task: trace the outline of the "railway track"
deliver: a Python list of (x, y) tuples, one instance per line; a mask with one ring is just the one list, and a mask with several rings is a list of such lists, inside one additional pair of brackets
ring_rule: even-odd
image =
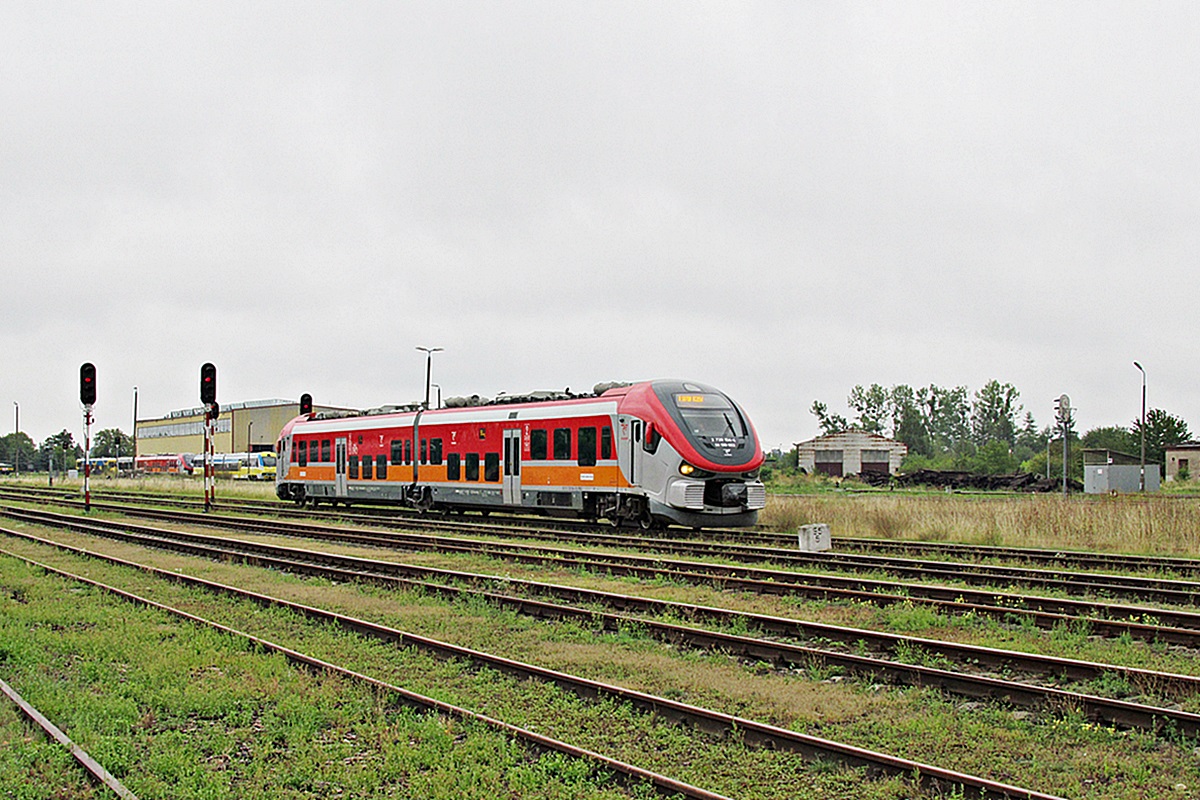
[[(285, 646), (218, 623), (180, 609), (156, 602), (105, 583), (74, 574), (20, 555), (0, 549), (0, 555), (15, 558), (49, 573), (98, 589), (130, 602), (156, 609), (191, 623), (212, 628), (245, 642), (262, 651), (281, 654), (294, 664), (314, 671), (336, 674), (389, 693), (408, 706), (439, 713), (458, 719), (473, 721), (517, 739), (529, 747), (592, 760), (629, 781), (639, 780), (649, 782), (662, 794), (702, 800), (730, 800), (724, 796), (563, 741), (451, 704), (418, 693)], [(324, 618), (392, 641), (413, 644), (410, 638), (400, 632), (331, 614), (176, 573), (171, 573), (123, 561), (126, 566), (150, 572), (162, 578), (252, 600), (262, 604), (291, 606), (312, 618)], [(116, 559), (107, 559), (114, 563), (122, 563)]]
[[(424, 649), (443, 657), (464, 659), (518, 677), (552, 683), (584, 697), (608, 696), (701, 730), (727, 735), (735, 733), (748, 743), (797, 752), (809, 758), (832, 758), (848, 764), (911, 777), (928, 788), (964, 790), (985, 798), (1028, 798), (1032, 800), (1055, 800), (1051, 795), (783, 729), (751, 720), (604, 683), (562, 673), (437, 641), (371, 622), (210, 581), (76, 549), (75, 552), (144, 571), (160, 578), (266, 605), (286, 608), (311, 619), (334, 623), (347, 630), (402, 645)], [(212, 626), (253, 643), (257, 647), (285, 654), (291, 661), (313, 668), (335, 672), (397, 694), (406, 702), (460, 717), (475, 719), (513, 734), (532, 744), (601, 760), (610, 769), (651, 782), (660, 790), (678, 793), (690, 798), (716, 798), (720, 795), (667, 778), (515, 727), (471, 711), (436, 701), (279, 645), (101, 583), (23, 558), (43, 569), (99, 588), (131, 601), (155, 607), (195, 623)]]
[(1021, 619), (1047, 629), (1065, 623), (1084, 625), (1097, 635), (1113, 637), (1123, 636), (1196, 648), (1200, 617), (1195, 611), (1019, 594), (1013, 592), (972, 590), (966, 588), (728, 566), (706, 562), (674, 561), (657, 558), (396, 532), (355, 530), (308, 523), (288, 523), (244, 517), (95, 504), (94, 508), (118, 511), (131, 516), (207, 526), (218, 526), (273, 535), (299, 535), (309, 538), (403, 550), (482, 554), (519, 563), (574, 568), (647, 578), (665, 577), (695, 584), (718, 583), (726, 588), (765, 594), (788, 594), (816, 599), (866, 602), (882, 606), (904, 603), (922, 604), (951, 615), (978, 614), (1004, 620)]
[[(743, 552), (754, 557), (768, 557), (772, 554), (798, 556), (804, 560), (819, 560), (859, 553), (919, 553), (934, 556), (935, 560), (917, 562), (945, 565), (947, 558), (964, 558), (974, 561), (1003, 561), (1042, 565), (1060, 569), (1145, 571), (1184, 576), (1200, 576), (1200, 559), (1177, 557), (1135, 555), (935, 542), (888, 540), (875, 538), (839, 536), (832, 540), (838, 552), (822, 554), (801, 554), (796, 551), (796, 534), (744, 529), (692, 529), (672, 528), (654, 535), (621, 533), (608, 526), (586, 521), (496, 513), (484, 517), (476, 514), (463, 515), (423, 514), (402, 507), (360, 505), (355, 511), (331, 509), (321, 511), (281, 502), (225, 497), (214, 507), (227, 511), (249, 511), (292, 519), (333, 520), (421, 530), (462, 530), (469, 527), (493, 535), (518, 534), (525, 538), (569, 540), (572, 533), (583, 535), (574, 541), (617, 545), (627, 543), (649, 548), (661, 541), (667, 546), (685, 545), (717, 552), (730, 545), (744, 548)], [(92, 496), (118, 501), (198, 509), (204, 507), (201, 499), (173, 498), (154, 493), (94, 491)], [(78, 492), (36, 487), (2, 487), (0, 497), (53, 497), (74, 502)], [(764, 546), (759, 550), (746, 547), (749, 543)], [(1168, 585), (1170, 580), (1150, 580)]]
[[(1019, 670), (1056, 679), (1093, 680), (1112, 675), (1131, 685), (1155, 687), (1167, 695), (1190, 696), (1200, 694), (1200, 677), (1170, 674), (863, 630), (535, 582), (401, 564), (141, 526), (36, 513), (16, 515), (25, 520), (219, 560), (239, 560), (255, 565), (342, 581), (367, 581), (455, 598), (477, 597), (493, 604), (537, 617), (601, 622), (610, 631), (635, 622), (657, 638), (779, 664), (835, 666), (852, 673), (882, 677), (898, 684), (935, 686), (949, 692), (975, 698), (999, 698), (1018, 706), (1076, 708), (1096, 721), (1148, 730), (1166, 727), (1192, 735), (1200, 732), (1200, 714), (1000, 679), (978, 673), (979, 667)], [(735, 629), (754, 629), (801, 639), (816, 639), (854, 645), (865, 643), (884, 653), (924, 651), (971, 667), (972, 672), (935, 669), (831, 649), (805, 646), (596, 611), (594, 607), (579, 608), (566, 605), (580, 601), (599, 607), (719, 623)], [(452, 584), (465, 582), (475, 585), (489, 584), (505, 588), (508, 593), (463, 588)]]
[[(415, 527), (472, 535), (572, 543), (592, 547), (622, 547), (696, 558), (718, 558), (749, 564), (766, 564), (802, 571), (804, 587), (822, 587), (832, 596), (844, 591), (869, 595), (860, 599), (884, 603), (901, 582), (874, 578), (852, 578), (813, 573), (813, 569), (830, 568), (874, 576), (882, 573), (903, 579), (905, 598), (974, 604), (973, 612), (1004, 615), (1013, 607), (1070, 615), (1124, 618), (1145, 618), (1144, 607), (1021, 595), (1015, 604), (1012, 585), (1058, 592), (1068, 595), (1134, 600), (1190, 607), (1200, 602), (1200, 582), (1118, 575), (1105, 575), (972, 564), (825, 553), (803, 553), (793, 550), (713, 543), (523, 529), (517, 532), (506, 526), (425, 520), (417, 527), (392, 520), (384, 524), (390, 529)], [(784, 582), (797, 584), (797, 574), (782, 569), (721, 567), (722, 579), (781, 581), (781, 574), (793, 576)], [(430, 538), (396, 532), (391, 543), (378, 539), (378, 546), (409, 547), (428, 545)], [(151, 518), (163, 518), (163, 512), (115, 504), (93, 503), (93, 507)], [(1196, 623), (1189, 613), (1159, 609), (1159, 621), (1171, 626), (1178, 619), (1183, 627)], [(670, 563), (661, 559), (626, 557), (619, 562), (626, 567)], [(578, 551), (542, 548), (543, 552), (564, 558), (580, 558)], [(475, 546), (448, 537), (435, 537), (445, 548)], [(294, 523), (313, 535), (330, 528), (312, 523)], [(961, 584), (955, 588), (908, 582), (914, 580)], [(198, 525), (220, 516), (207, 513), (192, 516)], [(530, 550), (526, 545), (512, 545), (509, 558)], [(1002, 592), (970, 589), (979, 586), (1003, 586)], [(695, 571), (694, 562), (678, 562), (691, 566), (677, 568)], [(704, 570), (716, 572), (719, 568), (706, 564)], [(618, 557), (606, 554), (605, 560), (616, 562)], [(233, 524), (230, 517), (220, 517), (224, 524)], [(64, 502), (78, 506), (76, 499)]]
[(67, 735), (36, 708), (27, 701), (5, 681), (0, 680), (0, 691), (21, 713), (25, 718), (37, 726), (49, 737), (68, 750), (74, 760), (94, 783), (102, 785), (122, 800), (139, 800), (136, 796), (96, 760), (72, 740)]

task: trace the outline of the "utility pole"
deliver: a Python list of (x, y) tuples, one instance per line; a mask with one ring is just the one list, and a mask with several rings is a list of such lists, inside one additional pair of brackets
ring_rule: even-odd
[(1141, 453), (1140, 458), (1140, 474), (1139, 491), (1145, 493), (1145, 469), (1146, 465), (1145, 444), (1146, 404), (1146, 374), (1144, 368), (1135, 360), (1133, 364), (1142, 373), (1142, 393), (1141, 416), (1139, 428)]

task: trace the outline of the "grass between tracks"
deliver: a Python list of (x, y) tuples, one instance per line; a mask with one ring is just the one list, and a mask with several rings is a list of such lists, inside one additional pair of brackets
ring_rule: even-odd
[[(1200, 762), (1189, 744), (1091, 725), (1070, 712), (1026, 714), (1000, 705), (964, 702), (929, 690), (888, 688), (866, 680), (847, 679), (818, 665), (790, 672), (739, 664), (720, 654), (682, 652), (646, 639), (635, 625), (617, 634), (603, 633), (588, 625), (538, 622), (473, 602), (453, 604), (415, 594), (297, 579), (238, 566), (219, 564), (92, 539), (89, 547), (381, 621), (434, 637), (908, 757), (1072, 797), (1141, 798), (1190, 795), (1174, 787), (1200, 785)], [(74, 570), (105, 574), (164, 599), (177, 597), (235, 625), (329, 651), (333, 661), (348, 655), (379, 676), (395, 676), (417, 689), (600, 749), (687, 780), (740, 797), (887, 797), (912, 796), (899, 782), (861, 781), (856, 773), (801, 764), (792, 756), (751, 751), (699, 738), (624, 709), (588, 706), (547, 687), (532, 687), (346, 637), (278, 613), (178, 589), (124, 570), (81, 561), (10, 541), (7, 549), (28, 549), (44, 560), (68, 562)], [(528, 570), (540, 579), (591, 585), (728, 606), (764, 606), (754, 610), (798, 616), (822, 613), (870, 616), (870, 608), (826, 603), (808, 604), (728, 595), (717, 591), (566, 573), (549, 574), (544, 570)], [(928, 635), (975, 631), (978, 621), (942, 620), (917, 607), (899, 608), (873, 620), (869, 627), (920, 628)], [(480, 571), (520, 573), (522, 569), (483, 560), (404, 556), (404, 560), (444, 561)], [(1064, 638), (1027, 630), (1027, 641), (1063, 639), (1064, 649), (1093, 641), (1064, 630)], [(997, 635), (1022, 635), (1022, 630), (996, 625)], [(1130, 652), (1153, 649), (1124, 642)]]
[[(125, 603), (77, 583), (48, 576), (6, 557), (0, 563), (5, 596), (0, 604), (0, 668), (21, 693), (141, 798), (478, 797), (645, 797), (645, 790), (619, 791), (589, 762), (550, 754), (539, 756), (483, 726), (396, 707), (364, 687), (331, 675), (314, 676), (289, 666), (282, 657), (253, 653), (221, 634)], [(89, 787), (63, 752), (7, 710), (0, 720), (0, 794), (10, 798), (88, 798), (107, 794)]]
[[(396, 712), (364, 690), (333, 676), (315, 678), (288, 667), (281, 658), (251, 654), (225, 637), (107, 597), (96, 590), (39, 573), (10, 559), (0, 559), (0, 664), (20, 690), (141, 797), (606, 797), (647, 795), (644, 788), (618, 792), (586, 761), (549, 756), (536, 758), (503, 737), (462, 724), (410, 712)], [(43, 558), (145, 594), (433, 696), (470, 707), (738, 797), (822, 797), (851, 795), (869, 798), (912, 796), (900, 780), (866, 781), (853, 770), (807, 771), (796, 756), (746, 749), (734, 742), (717, 742), (610, 702), (586, 703), (551, 686), (524, 683), (464, 665), (381, 644), (297, 618), (294, 614), (181, 588), (130, 571), (26, 546)], [(22, 785), (20, 797), (59, 797), (24, 779), (25, 748), (0, 756), (0, 786)], [(371, 596), (371, 601), (398, 601), (405, 613), (460, 618), (471, 610), (444, 607), (421, 596)], [(277, 576), (261, 576), (279, 592), (291, 588), (341, 595), (347, 588)]]

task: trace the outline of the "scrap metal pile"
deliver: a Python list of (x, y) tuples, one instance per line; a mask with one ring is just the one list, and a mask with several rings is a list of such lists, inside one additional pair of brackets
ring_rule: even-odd
[[(1046, 492), (1062, 491), (1062, 478), (1046, 478), (1027, 473), (1018, 473), (1003, 475), (990, 475), (959, 471), (944, 471), (924, 469), (900, 475), (867, 472), (857, 476), (858, 480), (876, 487), (894, 486), (904, 488), (922, 486), (952, 490)], [(1068, 478), (1069, 491), (1079, 492), (1083, 490), (1082, 482)]]

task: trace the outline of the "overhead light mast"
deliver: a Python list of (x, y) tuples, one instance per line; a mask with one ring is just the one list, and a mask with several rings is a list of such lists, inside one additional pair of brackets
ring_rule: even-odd
[(414, 349), (427, 353), (427, 363), (425, 389), (424, 410), (429, 410), (430, 404), (431, 370), (432, 354), (444, 350), (440, 347), (428, 348), (426, 347), (418, 346)]
[(1139, 429), (1140, 437), (1140, 472), (1139, 491), (1145, 493), (1145, 476), (1146, 460), (1145, 437), (1146, 415), (1146, 373), (1140, 362), (1134, 361), (1133, 364), (1141, 373), (1142, 379), (1141, 415)]

